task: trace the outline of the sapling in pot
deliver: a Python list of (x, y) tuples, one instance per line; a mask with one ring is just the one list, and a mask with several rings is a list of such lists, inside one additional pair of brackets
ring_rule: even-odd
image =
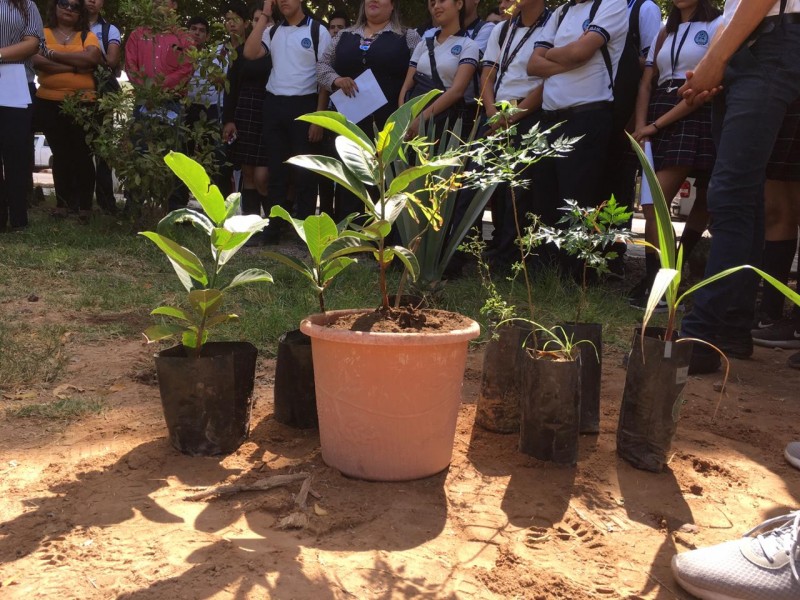
[[(210, 332), (222, 324), (237, 319), (237, 315), (223, 310), (228, 290), (245, 284), (272, 282), (271, 274), (260, 269), (246, 269), (224, 284), (220, 276), (222, 270), (253, 234), (261, 230), (269, 221), (254, 215), (237, 215), (240, 194), (233, 194), (226, 200), (211, 182), (202, 165), (183, 155), (172, 152), (164, 158), (168, 166), (187, 186), (204, 211), (185, 208), (171, 212), (159, 222), (157, 232), (150, 231), (141, 233), (165, 253), (186, 293), (186, 302), (181, 306), (161, 306), (152, 311), (153, 315), (171, 318), (172, 322), (153, 325), (144, 332), (148, 343), (180, 335), (181, 344), (158, 354), (156, 362), (163, 406), (172, 445), (182, 452), (201, 455), (229, 453), (236, 449), (248, 435), (256, 357), (256, 348), (247, 342), (208, 342)], [(209, 239), (211, 267), (207, 268), (200, 256), (170, 238), (171, 226), (180, 222), (189, 222)]]

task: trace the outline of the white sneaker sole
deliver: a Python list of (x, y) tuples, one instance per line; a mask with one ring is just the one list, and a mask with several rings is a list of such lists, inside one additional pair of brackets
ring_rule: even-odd
[(693, 595), (702, 600), (742, 600), (741, 598), (737, 598), (726, 594), (702, 589), (695, 586), (683, 580), (677, 571), (676, 564), (677, 555), (672, 557), (672, 572), (675, 579), (681, 587)]
[(763, 347), (786, 349), (800, 349), (800, 340), (770, 340), (758, 339), (757, 337), (753, 337), (753, 344)]

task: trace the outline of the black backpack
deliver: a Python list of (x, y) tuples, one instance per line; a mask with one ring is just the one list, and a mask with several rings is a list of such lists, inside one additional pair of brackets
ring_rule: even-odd
[[(629, 19), (629, 28), (624, 47), (617, 68), (616, 76), (613, 75), (613, 67), (608, 47), (604, 44), (600, 49), (610, 80), (609, 87), (613, 92), (614, 99), (612, 113), (612, 129), (614, 133), (624, 130), (634, 112), (642, 70), (639, 63), (640, 47), (639, 13), (642, 5), (646, 0), (636, 0), (630, 12)], [(593, 0), (588, 21), (592, 22), (603, 0)], [(558, 16), (557, 28), (561, 24), (571, 4), (567, 3)]]

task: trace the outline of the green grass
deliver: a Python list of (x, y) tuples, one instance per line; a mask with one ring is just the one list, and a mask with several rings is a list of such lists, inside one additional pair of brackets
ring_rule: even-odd
[(98, 414), (104, 410), (105, 404), (101, 399), (94, 397), (84, 397), (79, 396), (60, 399), (50, 403), (34, 404), (28, 404), (20, 407), (7, 410), (9, 416), (15, 418), (38, 418), (52, 420), (76, 420), (91, 414)]
[[(70, 343), (91, 342), (137, 337), (154, 319), (148, 312), (165, 303), (180, 303), (185, 294), (167, 260), (154, 245), (136, 233), (147, 228), (99, 215), (86, 225), (70, 220), (52, 220), (44, 209), (31, 210), (32, 226), (25, 232), (0, 236), (0, 281), (0, 389), (56, 379), (65, 362), (61, 339), (67, 328), (74, 334)], [(263, 355), (274, 356), (279, 335), (298, 326), (303, 317), (319, 310), (316, 297), (304, 279), (289, 269), (251, 252), (240, 252), (221, 274), (226, 279), (247, 268), (264, 268), (274, 276), (275, 284), (258, 284), (235, 289), (227, 296), (226, 310), (240, 315), (239, 321), (218, 328), (212, 335), (219, 340), (247, 339), (255, 344)], [(589, 292), (589, 306), (582, 320), (603, 322), (606, 344), (627, 350), (632, 333), (642, 314), (629, 308), (623, 297), (623, 283), (594, 285)], [(327, 309), (378, 307), (378, 272), (371, 258), (362, 257), (361, 262), (344, 272), (332, 285), (326, 294)], [(534, 299), (536, 320), (548, 326), (573, 319), (579, 293), (576, 285), (562, 280), (549, 272), (534, 277)], [(430, 301), (434, 307), (460, 312), (479, 321), (486, 332), (487, 321), (479, 312), (485, 298), (476, 273), (468, 270), (466, 277), (445, 283), (441, 292)], [(526, 297), (521, 277), (514, 283), (499, 277), (497, 288), (525, 313)], [(30, 294), (36, 294), (51, 316), (50, 320), (28, 321), (19, 308)], [(210, 255), (201, 234), (190, 227), (179, 228), (175, 236), (205, 259)], [(389, 273), (390, 291), (395, 292), (400, 272)]]

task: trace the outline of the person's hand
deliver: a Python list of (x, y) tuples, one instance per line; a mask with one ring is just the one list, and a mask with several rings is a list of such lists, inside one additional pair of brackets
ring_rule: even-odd
[(687, 71), (685, 84), (678, 90), (679, 96), (686, 100), (687, 104), (693, 106), (707, 101), (721, 91), (726, 63), (706, 54), (694, 71)]
[(658, 129), (654, 125), (650, 124), (639, 127), (633, 132), (632, 137), (642, 146), (649, 138), (654, 136), (658, 133)]
[(230, 143), (236, 138), (237, 134), (237, 129), (235, 123), (230, 122), (224, 124), (222, 132), (222, 138), (225, 143)]
[(513, 125), (513, 121), (505, 115), (501, 115), (491, 123), (489, 127), (489, 132), (493, 134), (510, 127)]
[(267, 23), (272, 19), (274, 0), (264, 0), (262, 11), (262, 15), (261, 16), (266, 18)]
[(346, 96), (350, 97), (354, 97), (358, 91), (358, 86), (352, 78), (346, 77), (340, 77), (334, 80), (334, 85), (338, 88), (343, 91)]
[(308, 141), (312, 143), (317, 143), (321, 141), (323, 136), (323, 130), (320, 126), (312, 123), (309, 127), (308, 137)]

